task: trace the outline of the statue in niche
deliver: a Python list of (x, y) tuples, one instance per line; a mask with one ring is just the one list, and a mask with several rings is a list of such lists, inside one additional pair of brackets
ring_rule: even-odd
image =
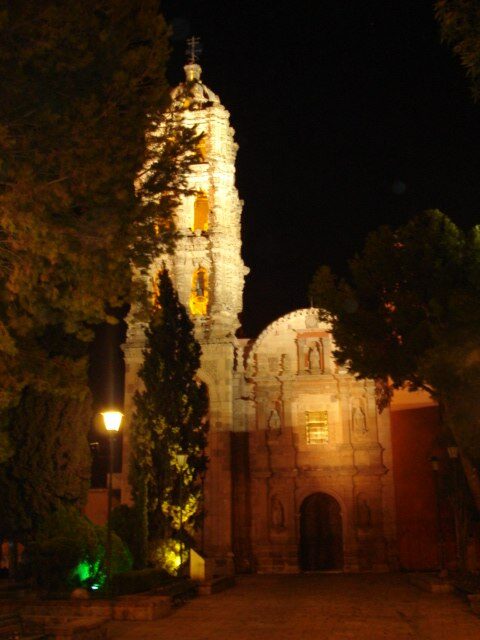
[(354, 406), (352, 412), (352, 418), (353, 432), (356, 437), (363, 437), (368, 433), (368, 428), (366, 422), (366, 418), (364, 410), (359, 406)]
[(204, 296), (205, 290), (205, 275), (203, 270), (199, 270), (197, 273), (196, 284), (196, 294), (199, 296)]
[(366, 498), (365, 494), (361, 493), (357, 497), (357, 524), (359, 528), (367, 529), (372, 527), (372, 522), (371, 509)]
[(320, 370), (320, 352), (318, 343), (315, 343), (309, 350), (309, 359), (310, 369), (316, 371)]
[(282, 503), (276, 494), (272, 496), (270, 505), (271, 511), (271, 521), (272, 529), (279, 532), (285, 530), (285, 517), (284, 508)]
[(273, 408), (270, 413), (267, 423), (268, 428), (273, 431), (277, 431), (280, 430), (281, 426), (281, 419), (277, 409)]

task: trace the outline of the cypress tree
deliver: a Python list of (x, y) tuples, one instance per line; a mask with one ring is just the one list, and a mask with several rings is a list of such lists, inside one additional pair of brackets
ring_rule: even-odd
[[(159, 276), (157, 298), (146, 333), (146, 345), (143, 352), (144, 360), (139, 372), (144, 388), (134, 397), (136, 408), (132, 423), (132, 445), (131, 480), (135, 504), (140, 521), (144, 523), (144, 543), (148, 544), (149, 559), (171, 569), (173, 557), (183, 549), (191, 543), (191, 538), (201, 519), (201, 475), (206, 469), (206, 458), (208, 394), (205, 384), (198, 380), (197, 373), (200, 366), (201, 347), (194, 337), (193, 325), (184, 306), (179, 300), (168, 273), (165, 269)], [(178, 453), (187, 454), (186, 464), (182, 467), (175, 458)]]

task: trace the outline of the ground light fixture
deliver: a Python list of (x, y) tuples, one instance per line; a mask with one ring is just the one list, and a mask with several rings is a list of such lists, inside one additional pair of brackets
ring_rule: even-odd
[(107, 504), (107, 531), (105, 564), (106, 572), (106, 591), (109, 598), (111, 595), (111, 569), (112, 547), (111, 513), (112, 509), (112, 483), (113, 477), (114, 455), (115, 437), (120, 428), (123, 417), (123, 414), (119, 411), (112, 408), (101, 413), (105, 427), (109, 436), (109, 468), (108, 481)]

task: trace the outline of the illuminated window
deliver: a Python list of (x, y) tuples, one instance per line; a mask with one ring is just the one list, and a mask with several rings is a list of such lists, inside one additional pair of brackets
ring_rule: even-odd
[(208, 229), (209, 215), (209, 206), (208, 199), (205, 193), (201, 192), (203, 193), (198, 194), (195, 200), (194, 207), (193, 231), (198, 230), (205, 231)]
[(306, 434), (307, 444), (323, 444), (328, 443), (329, 439), (328, 416), (328, 411), (316, 411), (314, 412), (306, 412)]
[(208, 274), (205, 268), (201, 267), (194, 271), (192, 279), (192, 288), (189, 303), (189, 307), (192, 315), (198, 315), (203, 316), (207, 314), (208, 298)]

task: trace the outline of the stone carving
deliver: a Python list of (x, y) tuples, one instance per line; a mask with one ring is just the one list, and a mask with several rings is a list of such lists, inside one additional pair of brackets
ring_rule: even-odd
[(321, 370), (323, 371), (323, 345), (321, 340), (320, 340), (313, 343), (309, 350), (309, 367), (311, 371), (317, 372)]
[(363, 408), (360, 406), (358, 400), (357, 403), (354, 407), (353, 405), (352, 414), (352, 425), (353, 435), (358, 438), (364, 438), (368, 432), (368, 428), (366, 422), (366, 417)]
[(323, 372), (324, 366), (324, 356), (323, 343), (321, 339), (317, 340), (309, 338), (298, 339), (298, 354), (299, 372)]
[(284, 508), (282, 503), (276, 494), (274, 494), (271, 499), (270, 505), (271, 519), (271, 526), (274, 531), (280, 532), (285, 530), (285, 515)]
[(366, 498), (365, 494), (361, 493), (357, 495), (356, 506), (357, 524), (359, 528), (368, 529), (372, 527), (372, 522), (371, 509)]
[(273, 431), (276, 431), (280, 430), (281, 426), (281, 419), (279, 414), (276, 408), (273, 408), (271, 412), (270, 413), (267, 423), (268, 428)]

